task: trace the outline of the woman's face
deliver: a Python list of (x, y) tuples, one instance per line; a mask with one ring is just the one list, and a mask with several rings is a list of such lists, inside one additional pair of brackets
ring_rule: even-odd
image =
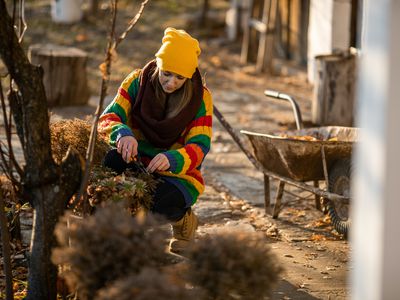
[(180, 75), (172, 72), (159, 70), (159, 81), (165, 93), (172, 93), (177, 90), (181, 88), (187, 79), (187, 78)]

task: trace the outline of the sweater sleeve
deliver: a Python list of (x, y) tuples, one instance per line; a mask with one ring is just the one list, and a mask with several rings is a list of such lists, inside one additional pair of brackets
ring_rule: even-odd
[(130, 115), (133, 102), (135, 100), (139, 87), (139, 81), (141, 70), (139, 69), (130, 73), (124, 80), (120, 86), (117, 94), (111, 103), (106, 108), (100, 117), (99, 121), (98, 130), (100, 133), (105, 135), (110, 145), (115, 147), (118, 139), (124, 136), (133, 136), (133, 132), (129, 126), (130, 122)]
[(169, 150), (163, 153), (168, 157), (170, 165), (169, 171), (176, 174), (185, 174), (196, 168), (200, 167), (206, 155), (210, 149), (212, 130), (212, 120), (213, 110), (212, 97), (208, 89), (204, 87), (203, 101), (201, 106), (193, 121), (188, 125), (184, 139), (184, 146), (178, 149), (173, 150)]

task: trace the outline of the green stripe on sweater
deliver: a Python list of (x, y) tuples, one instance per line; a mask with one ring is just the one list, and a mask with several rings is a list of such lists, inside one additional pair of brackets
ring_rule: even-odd
[(141, 141), (138, 141), (138, 151), (139, 151), (143, 154), (150, 157), (153, 157), (159, 153), (164, 151), (164, 150), (157, 148), (156, 148), (149, 143), (149, 142), (143, 140), (139, 140)]
[(135, 101), (139, 88), (139, 77), (138, 77), (133, 80), (128, 89), (128, 93), (131, 99), (132, 103), (132, 105)]
[(204, 101), (202, 101), (201, 106), (195, 117), (196, 118), (198, 118), (206, 115), (206, 110)]
[(113, 112), (119, 116), (117, 117), (120, 117), (122, 123), (126, 123), (127, 119), (126, 111), (117, 103), (115, 102), (108, 110), (112, 111)]
[(201, 144), (208, 148), (210, 147), (211, 140), (209, 136), (207, 135), (202, 134), (191, 137), (187, 142), (188, 143), (196, 143)]

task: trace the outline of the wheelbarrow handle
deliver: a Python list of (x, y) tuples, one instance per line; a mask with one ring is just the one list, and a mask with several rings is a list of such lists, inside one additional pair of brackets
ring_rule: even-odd
[(269, 90), (265, 90), (264, 92), (265, 96), (277, 99), (285, 100), (287, 101), (291, 104), (293, 111), (295, 119), (297, 129), (299, 130), (303, 128), (302, 118), (300, 108), (297, 102), (295, 99), (288, 95), (277, 91)]

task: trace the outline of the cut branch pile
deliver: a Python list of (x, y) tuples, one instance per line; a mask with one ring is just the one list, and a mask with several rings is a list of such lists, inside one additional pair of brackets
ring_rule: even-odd
[(118, 175), (106, 168), (99, 166), (93, 168), (89, 181), (88, 190), (88, 200), (92, 207), (103, 207), (111, 203), (121, 203), (126, 210), (132, 215), (134, 215), (141, 209), (150, 210), (152, 203), (152, 195), (155, 189), (157, 182), (152, 175), (137, 173), (130, 171)]

